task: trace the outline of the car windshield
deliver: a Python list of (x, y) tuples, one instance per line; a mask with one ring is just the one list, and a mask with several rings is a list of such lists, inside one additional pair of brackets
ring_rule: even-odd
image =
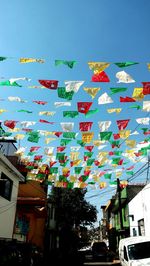
[(146, 242), (139, 243), (133, 244), (128, 246), (128, 251), (129, 257), (131, 260), (135, 260), (142, 259), (150, 258), (150, 241), (148, 241)]

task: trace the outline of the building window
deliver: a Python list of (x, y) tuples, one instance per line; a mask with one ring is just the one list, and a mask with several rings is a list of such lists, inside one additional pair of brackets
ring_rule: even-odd
[(138, 226), (139, 236), (144, 236), (145, 234), (145, 228), (144, 223), (144, 219), (142, 219), (138, 221)]
[(11, 201), (11, 198), (13, 183), (14, 182), (3, 173), (1, 173), (0, 184), (0, 196), (10, 201)]

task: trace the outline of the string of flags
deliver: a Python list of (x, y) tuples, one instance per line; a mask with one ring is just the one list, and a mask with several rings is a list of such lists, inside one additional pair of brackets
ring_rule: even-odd
[[(25, 165), (27, 173), (27, 180), (35, 179), (40, 182), (47, 181), (49, 185), (67, 188), (82, 188), (89, 187), (95, 189), (103, 189), (109, 186), (117, 186), (116, 178), (120, 178), (121, 186), (126, 186), (128, 177), (133, 175), (137, 163), (146, 161), (150, 148), (150, 119), (149, 115), (150, 109), (150, 82), (141, 80), (139, 85), (137, 85), (135, 75), (128, 73), (127, 69), (135, 68), (141, 63), (128, 61), (115, 63), (105, 62), (87, 62), (87, 70), (92, 71), (92, 75), (89, 77), (90, 83), (89, 87), (86, 80), (66, 80), (61, 87), (59, 79), (37, 79), (37, 85), (32, 84), (32, 78), (23, 77), (11, 78), (8, 79), (4, 77), (0, 77), (0, 90), (10, 89), (10, 96), (6, 97), (4, 91), (4, 97), (0, 99), (1, 104), (0, 115), (1, 120), (0, 137), (1, 142), (11, 139), (19, 143), (18, 148), (15, 153)], [(20, 58), (6, 57), (0, 56), (0, 63), (2, 64), (12, 59), (17, 60), (19, 64), (35, 63), (39, 63), (43, 66), (46, 60), (37, 58)], [(72, 70), (80, 64), (74, 60), (54, 60), (54, 67), (61, 67), (64, 65)], [(25, 98), (20, 97), (22, 90), (33, 89), (41, 89), (42, 95), (37, 90), (37, 98)], [(116, 71), (111, 86), (112, 76), (111, 70), (109, 76), (109, 70), (111, 67), (116, 70), (118, 67), (122, 71)], [(147, 71), (149, 75), (150, 63), (146, 63)], [(13, 88), (17, 95), (12, 96), (11, 88)], [(48, 93), (52, 94), (52, 97), (48, 97)], [(50, 104), (54, 109), (49, 109)], [(84, 98), (79, 96), (84, 94)], [(49, 143), (54, 143), (50, 147)], [(86, 100), (90, 97), (90, 101)], [(44, 116), (43, 120), (40, 116)], [(39, 100), (39, 93), (41, 97)]]

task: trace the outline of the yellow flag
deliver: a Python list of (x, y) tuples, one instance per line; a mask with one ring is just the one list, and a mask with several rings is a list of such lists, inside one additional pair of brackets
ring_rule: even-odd
[(20, 58), (19, 61), (21, 63), (31, 63), (35, 62), (39, 63), (43, 63), (46, 61), (42, 59), (28, 58)]
[(107, 187), (107, 183), (105, 182), (100, 182), (99, 186), (100, 188), (101, 189)]
[(45, 143), (47, 144), (52, 141), (56, 140), (56, 138), (45, 138)]
[(63, 187), (63, 182), (59, 181), (55, 181), (55, 187)]
[(41, 115), (52, 116), (57, 112), (54, 111), (40, 111), (39, 113), (40, 117)]
[(119, 132), (120, 138), (125, 139), (129, 137), (130, 136), (131, 130), (120, 130)]
[(93, 175), (92, 177), (95, 182), (98, 182), (100, 178), (98, 175)]
[(98, 147), (99, 146), (104, 144), (105, 142), (106, 141), (97, 140), (93, 140), (93, 145)]
[(22, 130), (19, 128), (15, 128), (13, 129), (9, 128), (8, 131), (11, 132), (15, 132), (13, 133), (18, 132)]
[(87, 184), (83, 182), (79, 182), (78, 186), (79, 184), (79, 188), (84, 188), (88, 185)]
[(0, 109), (0, 114), (4, 113), (2, 112), (6, 112), (8, 111), (4, 109)]
[(89, 67), (92, 71), (93, 69), (94, 74), (97, 74), (103, 71), (108, 67), (109, 67), (110, 63), (104, 62), (88, 62)]
[(122, 171), (117, 171), (116, 173), (116, 177), (120, 177), (122, 175)]
[(71, 161), (74, 161), (78, 159), (80, 153), (78, 152), (70, 152), (70, 157)]
[(25, 136), (24, 134), (16, 134), (14, 138), (14, 139), (18, 140), (22, 140)]
[(77, 179), (78, 178), (74, 175), (70, 175), (70, 182), (75, 182)]
[(101, 88), (90, 88), (84, 87), (86, 88), (83, 88), (85, 92), (87, 92), (92, 98), (93, 99), (94, 99), (100, 89)]
[(73, 162), (73, 166), (75, 166), (79, 165), (82, 161), (83, 160), (79, 159), (74, 161)]
[(98, 157), (106, 157), (108, 154), (108, 152), (105, 152), (103, 151), (98, 153)]
[(27, 180), (35, 180), (36, 176), (36, 174), (29, 172), (27, 174)]
[(50, 174), (48, 176), (48, 181), (55, 181), (56, 179), (56, 175)]
[(110, 108), (112, 109), (107, 109), (108, 114), (109, 113), (113, 113), (116, 112), (117, 114), (121, 112), (122, 108)]
[(133, 97), (136, 101), (140, 101), (144, 98), (143, 89), (144, 88), (134, 88), (133, 94), (132, 95), (132, 99)]
[(131, 148), (134, 148), (136, 145), (136, 141), (134, 140), (126, 140), (125, 142), (127, 143), (125, 144)]
[(62, 174), (65, 175), (70, 171), (70, 168), (66, 167), (65, 167), (63, 168), (62, 169)]
[(85, 143), (90, 143), (92, 140), (94, 136), (94, 132), (82, 132), (82, 141)]
[(149, 71), (150, 69), (150, 63), (147, 63), (148, 69)]

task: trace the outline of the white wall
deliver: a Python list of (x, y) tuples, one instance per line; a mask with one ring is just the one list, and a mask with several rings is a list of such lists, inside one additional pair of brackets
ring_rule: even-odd
[(0, 237), (5, 238), (12, 238), (14, 225), (15, 220), (16, 208), (17, 199), (19, 182), (21, 179), (23, 182), (24, 178), (13, 165), (9, 162), (7, 158), (0, 153), (0, 176), (2, 171), (8, 178), (9, 178), (13, 181), (13, 185), (12, 190), (11, 199), (10, 201), (0, 196)]
[[(145, 235), (148, 236), (150, 236), (150, 184), (147, 184), (129, 203), (130, 227), (130, 236), (133, 236), (133, 228), (135, 228), (138, 236), (138, 221), (144, 218), (145, 231)], [(131, 215), (134, 215), (134, 221), (132, 221)]]

